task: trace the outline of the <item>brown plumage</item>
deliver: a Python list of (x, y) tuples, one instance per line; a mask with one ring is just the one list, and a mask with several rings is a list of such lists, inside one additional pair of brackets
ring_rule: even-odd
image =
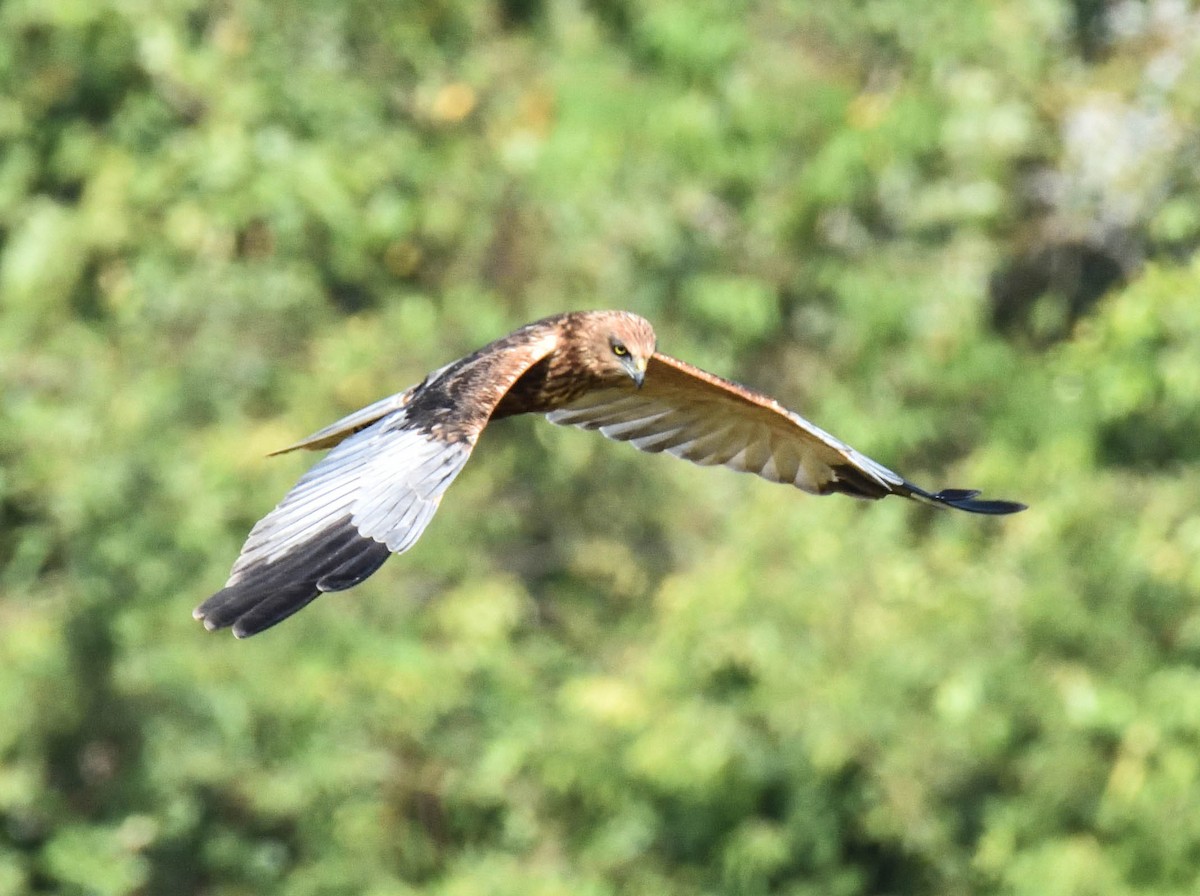
[(522, 413), (544, 413), (552, 422), (591, 429), (649, 452), (667, 452), (701, 465), (719, 464), (818, 494), (839, 492), (866, 499), (896, 495), (976, 513), (1005, 514), (1025, 509), (1020, 503), (976, 499), (978, 492), (952, 489), (929, 493), (851, 448), (768, 397), (655, 351), (656, 337), (648, 321), (625, 311), (565, 313), (532, 323), (430, 374), (419, 384), (346, 417), (285, 450), (333, 448), (251, 532), (224, 588), (200, 605), (194, 613), (210, 630), (230, 626), (239, 638), (255, 634), (293, 614), (322, 593), (350, 588), (372, 575), (392, 553), (402, 553), (416, 542), (489, 421)]

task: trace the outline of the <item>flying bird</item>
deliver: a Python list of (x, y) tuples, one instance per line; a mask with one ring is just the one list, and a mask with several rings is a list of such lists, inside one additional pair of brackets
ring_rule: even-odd
[(239, 639), (261, 632), (300, 610), (322, 593), (349, 589), (372, 575), (390, 555), (403, 553), (417, 541), (490, 420), (526, 413), (545, 414), (551, 422), (594, 430), (648, 452), (665, 452), (701, 465), (721, 465), (816, 494), (840, 493), (872, 500), (894, 495), (975, 513), (1006, 514), (1026, 509), (1017, 502), (977, 499), (978, 491), (955, 489), (927, 492), (764, 395), (656, 351), (655, 331), (645, 319), (624, 310), (563, 313), (527, 325), (435, 371), (409, 389), (369, 405), (281, 451), (331, 449), (251, 531), (224, 587), (193, 612), (209, 630), (231, 626)]

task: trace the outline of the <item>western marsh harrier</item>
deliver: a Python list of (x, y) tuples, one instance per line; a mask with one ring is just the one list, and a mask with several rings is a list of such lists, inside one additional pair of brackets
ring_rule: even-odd
[(977, 499), (977, 491), (947, 489), (930, 493), (867, 457), (766, 396), (657, 352), (655, 332), (647, 321), (626, 311), (566, 313), (531, 323), (429, 374), (421, 383), (349, 415), (283, 451), (332, 448), (252, 530), (224, 587), (198, 607), (194, 614), (209, 630), (230, 626), (238, 638), (256, 634), (290, 616), (324, 592), (344, 590), (365, 581), (391, 555), (409, 550), (429, 524), (447, 487), (460, 472), (488, 421), (518, 414), (541, 413), (554, 423), (592, 429), (648, 452), (666, 452), (701, 465), (722, 465), (817, 494), (841, 493), (872, 500), (894, 495), (981, 514), (1009, 514), (1025, 508), (1015, 502)]

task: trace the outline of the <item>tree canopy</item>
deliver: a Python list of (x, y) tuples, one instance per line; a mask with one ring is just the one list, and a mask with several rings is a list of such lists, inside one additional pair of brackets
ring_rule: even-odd
[[(334, 894), (474, 896), (1001, 894), (1047, 896), (1197, 893), (1200, 878), (1200, 12), (1182, 0), (747, 2), (704, 0), (432, 0), (416, 3), (315, 0), (14, 0), (0, 5), (0, 723), (0, 894)], [(222, 584), (247, 532), (314, 459), (263, 456), (527, 321), (564, 309), (624, 307), (653, 321), (662, 350), (761, 389), (917, 483), (977, 486), (1032, 508), (995, 521), (891, 501), (822, 499), (719, 469), (704, 470), (525, 417), (492, 426), (421, 543), (356, 590), (328, 597), (250, 642), (204, 633), (190, 610)]]

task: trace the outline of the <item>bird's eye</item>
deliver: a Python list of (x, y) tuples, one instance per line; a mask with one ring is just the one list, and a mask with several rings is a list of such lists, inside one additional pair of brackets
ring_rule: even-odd
[(611, 347), (614, 355), (621, 358), (625, 357), (629, 355), (629, 351), (623, 343), (619, 342), (614, 342)]

